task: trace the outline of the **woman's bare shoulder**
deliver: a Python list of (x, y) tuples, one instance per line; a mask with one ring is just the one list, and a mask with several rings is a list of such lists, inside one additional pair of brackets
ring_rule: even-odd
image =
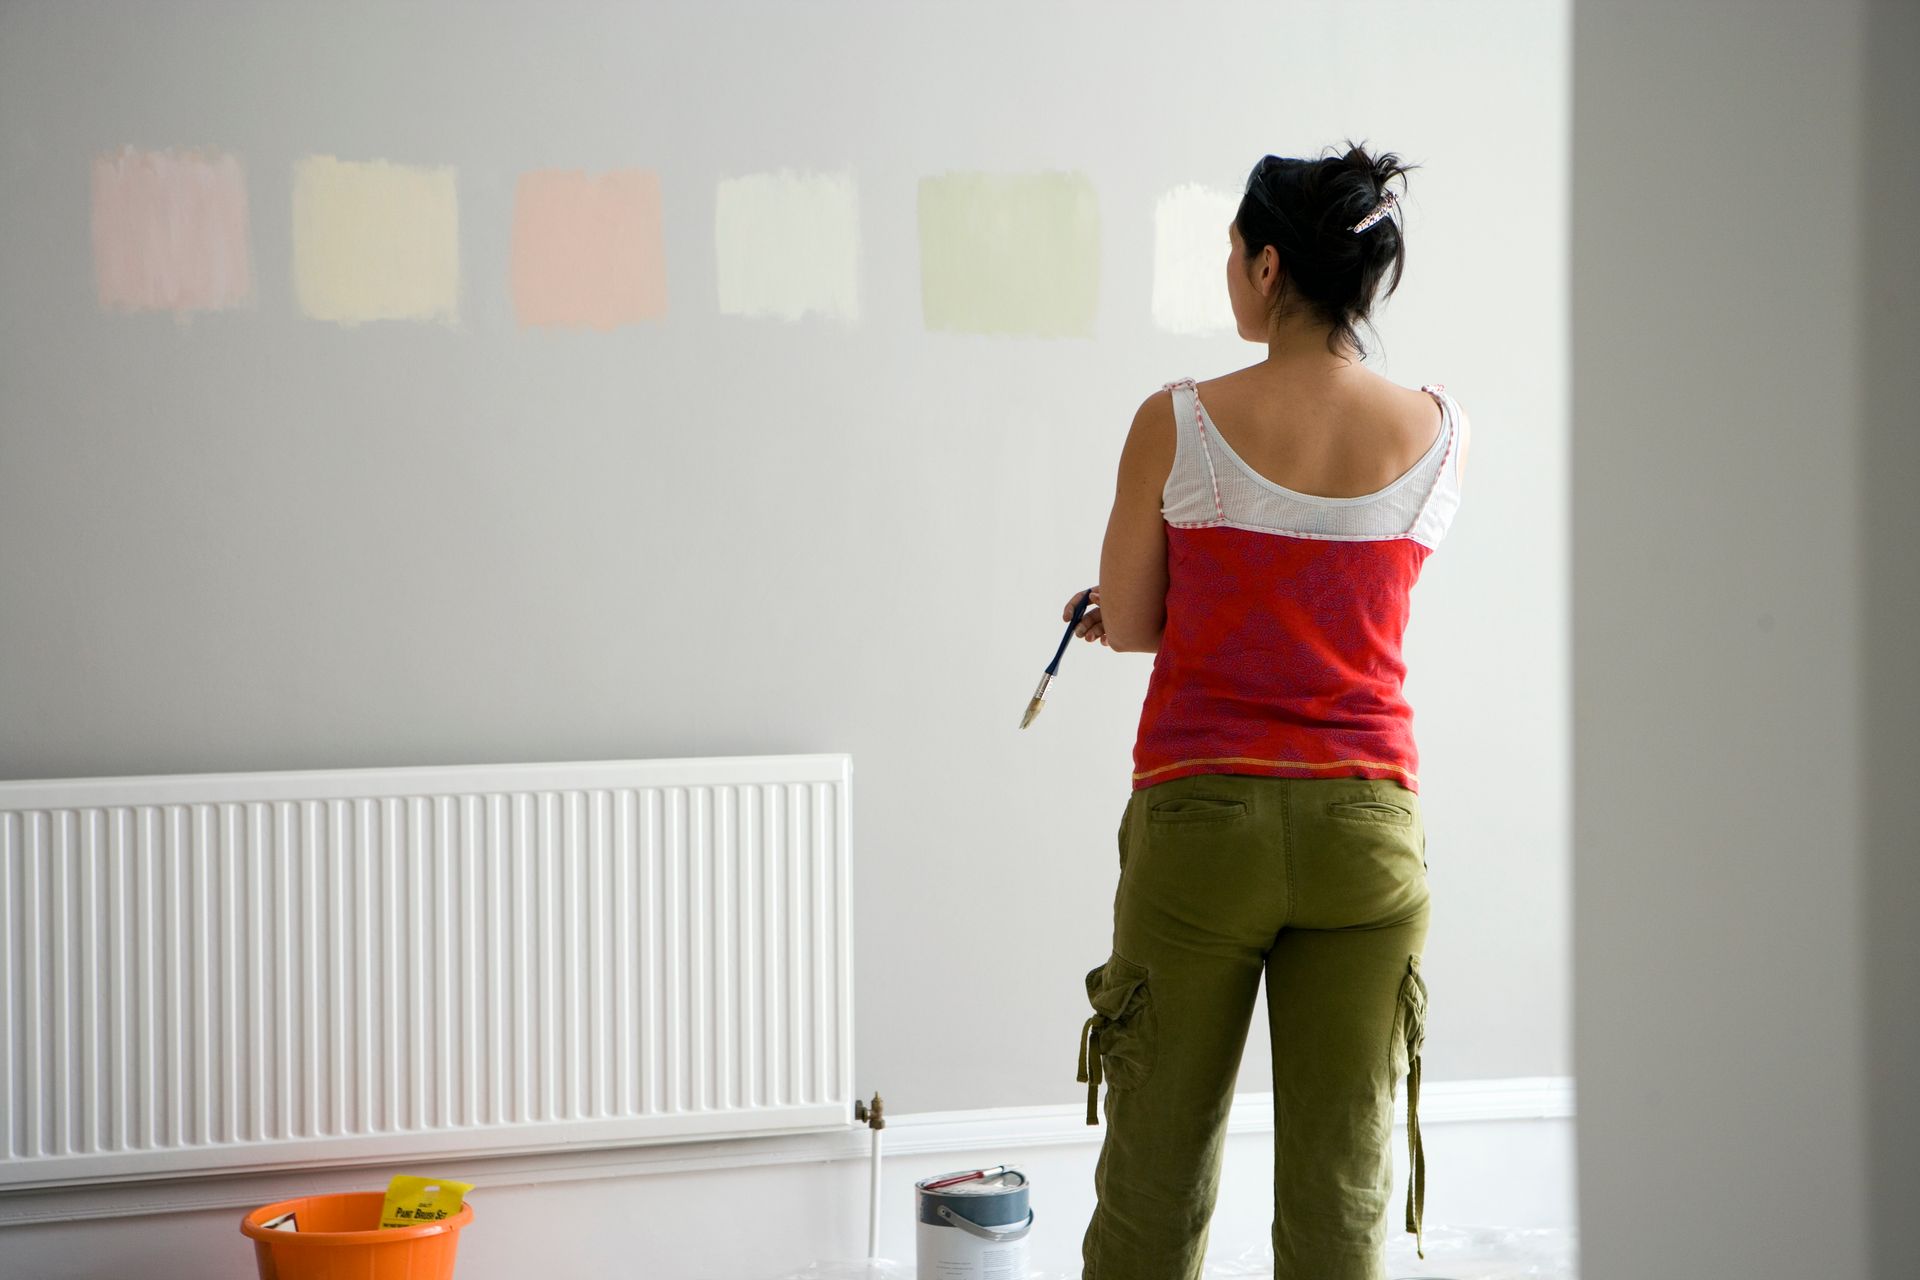
[[(1431, 437), (1437, 410), (1432, 396), (1422, 386), (1405, 386), (1370, 369), (1363, 367), (1342, 372), (1336, 380), (1315, 384), (1310, 394), (1327, 417), (1400, 425), (1400, 430)], [(1284, 413), (1301, 409), (1297, 396), (1302, 391), (1255, 365), (1209, 379), (1194, 383), (1202, 401), (1239, 404)]]

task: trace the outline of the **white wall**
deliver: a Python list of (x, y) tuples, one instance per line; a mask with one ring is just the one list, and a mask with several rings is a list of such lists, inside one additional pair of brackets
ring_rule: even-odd
[[(1405, 385), (1444, 381), (1476, 425), (1465, 507), (1418, 590), (1407, 640), (1435, 897), (1427, 1087), (1568, 1074), (1567, 248), (1569, 2), (872, 4), (10, 4), (0, 18), (0, 778), (846, 750), (855, 757), (856, 1084), (903, 1116), (1082, 1103), (1072, 1074), (1086, 971), (1106, 954), (1118, 822), (1148, 659), (1077, 649), (1034, 731), (1013, 727), (1057, 635), (1059, 602), (1093, 575), (1122, 434), (1138, 401), (1170, 378), (1221, 374), (1264, 354), (1243, 342), (1158, 333), (1150, 312), (1154, 199), (1186, 181), (1236, 189), (1261, 153), (1308, 154), (1350, 135), (1425, 165), (1411, 176), (1408, 277), (1382, 315), (1375, 368)], [(1094, 341), (958, 337), (922, 329), (913, 202), (920, 177), (960, 168), (1084, 170), (1101, 201), (1101, 301)], [(614, 1180), (566, 1192), (501, 1180), (462, 1275), (511, 1264), (537, 1221), (608, 1257), (686, 1259), (721, 1241), (709, 1277), (750, 1280), (859, 1241), (862, 1172), (842, 1161), (831, 1180), (748, 1170)], [(288, 284), (290, 169), (306, 153), (458, 166), (462, 321), (339, 328), (301, 316)], [(87, 211), (90, 159), (119, 146), (221, 146), (247, 165), (258, 305), (192, 320), (104, 314), (94, 300)], [(544, 166), (658, 168), (663, 178), (671, 312), (661, 323), (604, 335), (518, 331), (505, 284), (515, 176)], [(851, 171), (861, 194), (863, 317), (856, 326), (740, 320), (717, 315), (712, 247), (715, 182), (773, 167)], [(1434, 1136), (1429, 1222), (1570, 1223), (1569, 1132), (1565, 1114), (1530, 1125), (1484, 1117)], [(145, 1254), (185, 1274), (248, 1274), (229, 1209), (178, 1212), (156, 1191), (151, 1216), (3, 1228), (0, 1247), (27, 1275), (100, 1277)], [(1066, 1266), (1084, 1223), (1094, 1146), (1034, 1154), (1006, 1141), (991, 1150), (1038, 1161), (1054, 1259)], [(1266, 1161), (1258, 1134), (1236, 1137), (1216, 1244), (1238, 1251), (1267, 1229)], [(752, 1238), (734, 1230), (739, 1206), (782, 1196), (784, 1216)], [(944, 1153), (892, 1165), (894, 1188), (965, 1160)], [(1253, 1036), (1241, 1082), (1249, 1097), (1267, 1088), (1264, 1037)]]
[(1912, 829), (1915, 591), (1911, 355), (1916, 339), (1909, 147), (1920, 125), (1909, 63), (1920, 44), (1912, 5), (1869, 2), (1716, 5), (1610, 1), (1577, 6), (1574, 39), (1574, 423), (1575, 992), (1583, 1274), (1593, 1280), (1657, 1277), (1859, 1277), (1910, 1274), (1920, 1116), (1911, 1095), (1920, 1049), (1914, 1016), (1920, 969), (1912, 922), (1920, 904)]
[[(884, 1091), (902, 1112), (1071, 1101), (1083, 974), (1106, 954), (1119, 812), (1149, 659), (1079, 649), (1034, 730), (1013, 727), (1058, 635), (1059, 603), (1094, 575), (1121, 437), (1138, 401), (1175, 376), (1213, 376), (1264, 354), (1246, 343), (1159, 334), (1150, 309), (1154, 199), (1185, 181), (1236, 188), (1263, 152), (1310, 153), (1349, 134), (1413, 159), (1407, 281), (1383, 314), (1379, 369), (1404, 384), (1444, 381), (1473, 414), (1477, 432), (1461, 517), (1419, 586), (1407, 642), (1435, 896), (1430, 1080), (1566, 1074), (1568, 1057), (1565, 393), (1566, 3), (871, 5), (14, 5), (0, 18), (0, 777), (54, 776), (845, 750), (855, 757), (857, 1086)], [(926, 332), (920, 320), (914, 202), (920, 176), (969, 167), (1084, 169), (1100, 196), (1102, 277), (1096, 339), (1005, 339)], [(390, 322), (347, 329), (302, 317), (288, 285), (290, 168), (307, 152), (458, 166), (463, 298), (459, 327)], [(126, 145), (222, 147), (241, 156), (250, 183), (258, 307), (193, 319), (104, 314), (91, 290), (87, 181), (92, 155)], [(505, 279), (515, 176), (549, 165), (661, 170), (671, 312), (657, 324), (601, 334), (516, 330)], [(864, 232), (861, 323), (748, 321), (715, 313), (712, 200), (719, 177), (784, 166), (853, 172)], [(1242, 1085), (1266, 1088), (1266, 1049), (1256, 1043)], [(930, 999), (932, 973), (967, 974)]]

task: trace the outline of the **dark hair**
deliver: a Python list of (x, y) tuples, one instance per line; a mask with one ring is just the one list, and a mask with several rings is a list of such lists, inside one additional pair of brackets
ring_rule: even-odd
[(1410, 168), (1391, 151), (1374, 158), (1349, 139), (1343, 155), (1332, 146), (1318, 159), (1295, 159), (1267, 155), (1254, 167), (1235, 218), (1248, 262), (1273, 244), (1285, 271), (1269, 317), (1286, 314), (1289, 293), (1296, 293), (1317, 321), (1331, 326), (1327, 346), (1337, 354), (1343, 340), (1365, 356), (1356, 325), (1367, 322), (1379, 282), (1392, 270), (1385, 296), (1391, 296), (1400, 281), (1405, 255), (1401, 226), (1390, 213), (1362, 232), (1350, 230), (1383, 200), (1389, 180), (1400, 178), (1403, 191)]

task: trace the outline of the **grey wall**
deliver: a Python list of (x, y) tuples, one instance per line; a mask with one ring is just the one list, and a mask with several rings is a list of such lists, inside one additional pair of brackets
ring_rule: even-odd
[(1859, 461), (1862, 610), (1863, 815), (1865, 928), (1866, 1088), (1871, 1274), (1890, 1277), (1912, 1261), (1914, 1207), (1920, 1200), (1920, 1007), (1920, 842), (1911, 818), (1916, 759), (1914, 729), (1920, 722), (1920, 679), (1915, 670), (1915, 635), (1920, 632), (1920, 577), (1912, 558), (1920, 543), (1920, 502), (1915, 502), (1914, 481), (1920, 474), (1920, 418), (1914, 404), (1913, 352), (1920, 347), (1920, 253), (1911, 212), (1920, 205), (1920, 172), (1908, 157), (1920, 130), (1920, 85), (1910, 72), (1920, 45), (1920, 6), (1909, 0), (1868, 0), (1864, 154), (1857, 178), (1863, 207), (1862, 279), (1856, 306), (1862, 328), (1863, 434)]
[[(1435, 890), (1429, 1080), (1566, 1073), (1568, 824), (1566, 271), (1567, 3), (893, 5), (877, 3), (461, 5), (6, 4), (0, 23), (0, 778), (847, 750), (856, 766), (857, 1083), (904, 1111), (1071, 1102), (1083, 974), (1106, 954), (1118, 822), (1148, 658), (1079, 649), (1034, 731), (1013, 728), (1057, 636), (1060, 602), (1094, 575), (1120, 442), (1137, 402), (1171, 378), (1214, 376), (1265, 354), (1236, 340), (1169, 337), (1150, 324), (1153, 200), (1183, 181), (1236, 188), (1261, 153), (1310, 153), (1349, 134), (1413, 159), (1409, 275), (1383, 316), (1376, 368), (1405, 385), (1444, 381), (1477, 428), (1461, 516), (1419, 586), (1407, 646)], [(922, 331), (913, 210), (921, 175), (973, 168), (1082, 168), (1097, 186), (1104, 243), (1095, 340), (977, 339)], [(347, 330), (301, 317), (289, 289), (289, 168), (307, 152), (458, 166), (463, 291), (460, 327), (387, 323)], [(103, 314), (93, 298), (88, 225), (90, 157), (127, 144), (224, 147), (243, 158), (251, 192), (258, 306), (192, 320)], [(515, 175), (542, 166), (661, 170), (672, 312), (660, 324), (604, 334), (517, 331), (506, 291), (507, 239)], [(863, 201), (862, 323), (750, 322), (716, 314), (712, 192), (719, 177), (781, 167), (853, 170)], [(1242, 1087), (1265, 1089), (1265, 1051), (1255, 1036)]]
[(1916, 1174), (1916, 867), (1912, 820), (1915, 582), (1912, 242), (1915, 14), (1909, 3), (1606, 3), (1576, 7), (1573, 188), (1575, 991), (1583, 1275), (1593, 1280), (1657, 1277), (1856, 1277), (1910, 1274)]

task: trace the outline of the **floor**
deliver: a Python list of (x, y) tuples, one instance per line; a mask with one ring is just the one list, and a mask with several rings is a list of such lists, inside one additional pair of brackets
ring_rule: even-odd
[[(1413, 1237), (1394, 1232), (1387, 1253), (1389, 1280), (1577, 1280), (1577, 1253), (1574, 1233), (1565, 1229), (1431, 1228), (1425, 1232), (1425, 1259), (1416, 1256)], [(912, 1264), (874, 1258), (863, 1262), (818, 1262), (781, 1280), (915, 1280)], [(1263, 1246), (1234, 1257), (1208, 1260), (1202, 1280), (1272, 1280), (1271, 1247)], [(1071, 1272), (1033, 1272), (1026, 1280), (1079, 1280), (1078, 1269)]]

